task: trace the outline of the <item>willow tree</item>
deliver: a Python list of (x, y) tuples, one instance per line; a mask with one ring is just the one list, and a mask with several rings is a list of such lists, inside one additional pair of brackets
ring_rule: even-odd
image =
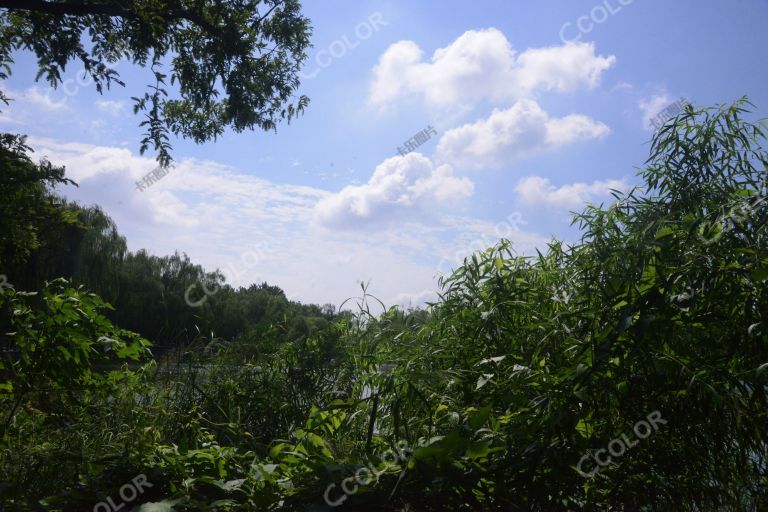
[(25, 138), (8, 134), (0, 134), (0, 205), (0, 265), (5, 273), (14, 265), (26, 261), (32, 253), (40, 248), (43, 235), (58, 226), (75, 223), (73, 217), (60, 207), (61, 201), (53, 192), (55, 186), (75, 183), (64, 177), (64, 168), (55, 166), (46, 160), (34, 163), (30, 156), (31, 149), (27, 146)]
[[(133, 98), (135, 113), (144, 116), (140, 124), (145, 131), (141, 143), (142, 153), (152, 146), (158, 153), (158, 160), (166, 166), (171, 160), (169, 138), (170, 133), (201, 143), (219, 137), (227, 127), (239, 132), (248, 129), (274, 130), (281, 120), (290, 120), (303, 111), (309, 101), (306, 96), (295, 94), (299, 86), (298, 73), (306, 56), (311, 28), (297, 0), (0, 0), (0, 78), (6, 78), (11, 72), (14, 52), (25, 50), (35, 53), (39, 70), (36, 79), (44, 78), (53, 88), (63, 83), (62, 75), (70, 62), (80, 62), (99, 93), (114, 84), (125, 85), (112, 65), (122, 59), (151, 69), (153, 80), (142, 95)], [(0, 100), (7, 102), (7, 97), (0, 92)]]

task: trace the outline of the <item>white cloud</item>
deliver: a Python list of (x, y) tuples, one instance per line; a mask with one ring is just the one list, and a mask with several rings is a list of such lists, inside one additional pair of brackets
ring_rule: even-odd
[(437, 153), (439, 160), (457, 166), (463, 166), (476, 168), (502, 165), (512, 160), (581, 140), (602, 138), (611, 131), (606, 125), (582, 115), (570, 115), (560, 118), (551, 118), (534, 100), (521, 100), (506, 110), (495, 109), (488, 118), (453, 129), (444, 134), (438, 145)]
[(553, 185), (549, 179), (537, 176), (530, 176), (520, 180), (517, 184), (515, 190), (524, 202), (533, 205), (543, 205), (557, 208), (580, 209), (590, 202), (595, 202), (610, 197), (610, 190), (624, 190), (629, 186), (625, 180), (613, 180), (595, 181), (591, 184), (585, 183), (576, 183), (564, 185), (560, 187)]
[(580, 87), (593, 88), (599, 84), (602, 73), (614, 64), (615, 56), (604, 57), (596, 55), (593, 43), (570, 43), (560, 46), (529, 49), (517, 55), (503, 33), (494, 28), (479, 31), (473, 30), (467, 31), (447, 47), (436, 50), (430, 61), (424, 61), (422, 49), (414, 41), (401, 41), (390, 46), (380, 58), (373, 71), (374, 77), (369, 93), (369, 104), (378, 107), (384, 107), (406, 96), (421, 97), (429, 106), (460, 108), (471, 106), (482, 100), (497, 101), (530, 97), (540, 90), (570, 91)]
[(98, 175), (113, 174), (119, 174), (130, 179), (137, 180), (158, 165), (152, 159), (135, 157), (130, 149), (77, 143), (60, 143), (47, 139), (30, 138), (30, 141), (39, 156), (48, 158), (54, 162), (61, 162), (67, 165), (67, 176), (77, 182), (90, 179)]
[(634, 88), (634, 86), (628, 82), (620, 81), (612, 88), (611, 88), (610, 92), (623, 91), (632, 91)]
[(638, 106), (642, 113), (642, 121), (644, 129), (648, 130), (652, 130), (651, 122), (650, 121), (666, 107), (675, 100), (665, 92), (654, 95), (648, 98), (640, 99), (638, 102)]
[[(25, 125), (25, 122), (13, 116), (10, 116), (6, 111), (0, 111), (0, 124), (9, 125)], [(3, 104), (2, 108), (7, 108)]]
[(402, 157), (394, 157), (386, 160), (377, 167), (368, 183), (354, 186), (347, 186), (338, 193), (323, 199), (316, 207), (316, 220), (322, 226), (345, 229), (361, 229), (388, 224), (408, 218), (414, 219), (424, 212), (425, 208), (463, 199), (472, 195), (474, 187), (469, 179), (455, 177), (450, 166), (444, 165), (436, 167), (429, 159), (418, 153), (412, 153)]
[(97, 100), (95, 103), (96, 107), (101, 111), (116, 117), (124, 113), (127, 105), (125, 101), (119, 100), (115, 101), (111, 100)]
[[(183, 158), (169, 174), (143, 192), (136, 190), (135, 182), (157, 165), (152, 158), (141, 157), (124, 148), (60, 142), (32, 137), (29, 142), (39, 156), (47, 155), (54, 164), (66, 164), (68, 176), (76, 178), (80, 186), (63, 190), (69, 199), (88, 205), (98, 203), (115, 221), (121, 233), (126, 236), (131, 250), (145, 248), (155, 255), (171, 254), (176, 250), (187, 253), (193, 261), (209, 269), (220, 268), (231, 284), (244, 285), (265, 280), (284, 289), (292, 300), (339, 304), (348, 297), (359, 295), (359, 281), (371, 282), (370, 291), (388, 305), (399, 303), (405, 290), (437, 290), (436, 276), (440, 268), (454, 264), (454, 257), (466, 255), (477, 243), (491, 245), (501, 236), (490, 221), (446, 215), (431, 223), (416, 207), (464, 196), (471, 191), (471, 183), (451, 176), (448, 167), (435, 167), (424, 156), (412, 155), (408, 162), (384, 162), (378, 169), (377, 179), (370, 180), (376, 190), (399, 191), (406, 213), (421, 216), (421, 222), (403, 222), (394, 230), (379, 230), (373, 237), (367, 231), (318, 229), (313, 225), (319, 202), (338, 195), (318, 188), (278, 184), (214, 162)], [(540, 236), (515, 230), (511, 237), (531, 254), (534, 246), (544, 247)], [(401, 203), (380, 205), (370, 197), (381, 211), (397, 211)]]
[(13, 93), (9, 93), (9, 96), (13, 98), (25, 101), (42, 110), (50, 112), (60, 111), (66, 107), (66, 98), (63, 98), (56, 100), (52, 98), (54, 90), (50, 88), (43, 90), (38, 87), (34, 86), (17, 95), (13, 95)]

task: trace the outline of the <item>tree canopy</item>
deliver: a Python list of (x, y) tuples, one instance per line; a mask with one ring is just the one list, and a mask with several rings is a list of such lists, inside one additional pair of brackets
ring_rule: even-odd
[[(310, 100), (296, 94), (299, 84), (298, 73), (305, 58), (311, 32), (310, 21), (301, 14), (301, 3), (297, 0), (0, 0), (0, 79), (11, 74), (14, 52), (21, 50), (32, 51), (37, 57), (38, 79), (43, 78), (53, 87), (63, 83), (62, 75), (71, 61), (80, 62), (100, 93), (114, 84), (126, 85), (111, 65), (123, 59), (151, 69), (153, 81), (141, 96), (133, 97), (134, 113), (144, 116), (140, 124), (145, 131), (141, 143), (142, 153), (151, 147), (157, 152), (160, 163), (166, 165), (171, 161), (169, 134), (185, 137), (200, 143), (217, 138), (229, 127), (238, 132), (248, 129), (274, 130), (280, 121), (289, 121), (302, 112)], [(0, 99), (7, 99), (0, 91)]]

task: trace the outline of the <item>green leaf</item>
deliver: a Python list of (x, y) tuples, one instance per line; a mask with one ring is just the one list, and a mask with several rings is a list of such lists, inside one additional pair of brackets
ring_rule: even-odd
[(587, 438), (591, 431), (591, 426), (583, 418), (579, 420), (576, 426), (576, 430), (583, 438)]
[(476, 430), (482, 426), (486, 422), (490, 415), (492, 410), (491, 406), (487, 406), (474, 411), (470, 416), (468, 422), (469, 425), (472, 430)]
[(490, 450), (489, 445), (487, 441), (479, 441), (475, 442), (470, 442), (466, 450), (466, 456), (471, 459), (476, 459), (480, 458), (485, 457), (489, 454)]
[(507, 356), (496, 356), (498, 357), (493, 357), (481, 360), (476, 364), (477, 366), (490, 363), (498, 363), (504, 360)]
[(294, 448), (286, 443), (278, 443), (270, 449), (269, 454), (270, 458), (277, 459), (282, 452), (289, 449), (293, 449)]
[(476, 390), (478, 390), (485, 386), (492, 378), (494, 374), (482, 374), (478, 379), (476, 387)]
[(160, 502), (155, 502), (145, 503), (140, 506), (137, 510), (137, 512), (172, 512), (175, 506), (182, 503), (186, 499), (182, 498), (176, 499), (167, 499)]
[(235, 479), (237, 480), (232, 480), (224, 482), (225, 481), (217, 481), (215, 484), (216, 486), (225, 491), (229, 492), (240, 488), (245, 481), (246, 483), (246, 479)]
[(674, 235), (675, 231), (674, 229), (668, 226), (665, 226), (658, 230), (656, 234), (655, 239), (658, 240)]

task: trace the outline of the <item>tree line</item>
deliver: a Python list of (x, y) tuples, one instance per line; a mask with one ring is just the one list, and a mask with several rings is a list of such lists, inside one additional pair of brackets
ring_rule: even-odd
[[(202, 336), (230, 341), (248, 339), (264, 341), (267, 337), (295, 340), (329, 328), (341, 318), (333, 305), (308, 305), (289, 300), (279, 287), (263, 283), (237, 288), (228, 285), (219, 270), (211, 272), (191, 262), (187, 255), (177, 253), (167, 256), (155, 256), (142, 249), (132, 253), (111, 218), (99, 206), (83, 206), (65, 199), (57, 193), (56, 186), (75, 184), (65, 177), (65, 170), (46, 161), (34, 162), (23, 137), (7, 134), (0, 137), (0, 195), (3, 199), (0, 209), (0, 270), (18, 290), (39, 291), (47, 281), (62, 277), (97, 294), (114, 307), (107, 315), (112, 321), (143, 336), (162, 347), (184, 345)], [(202, 286), (217, 291), (204, 301), (195, 300), (190, 306), (190, 290), (201, 290)]]

